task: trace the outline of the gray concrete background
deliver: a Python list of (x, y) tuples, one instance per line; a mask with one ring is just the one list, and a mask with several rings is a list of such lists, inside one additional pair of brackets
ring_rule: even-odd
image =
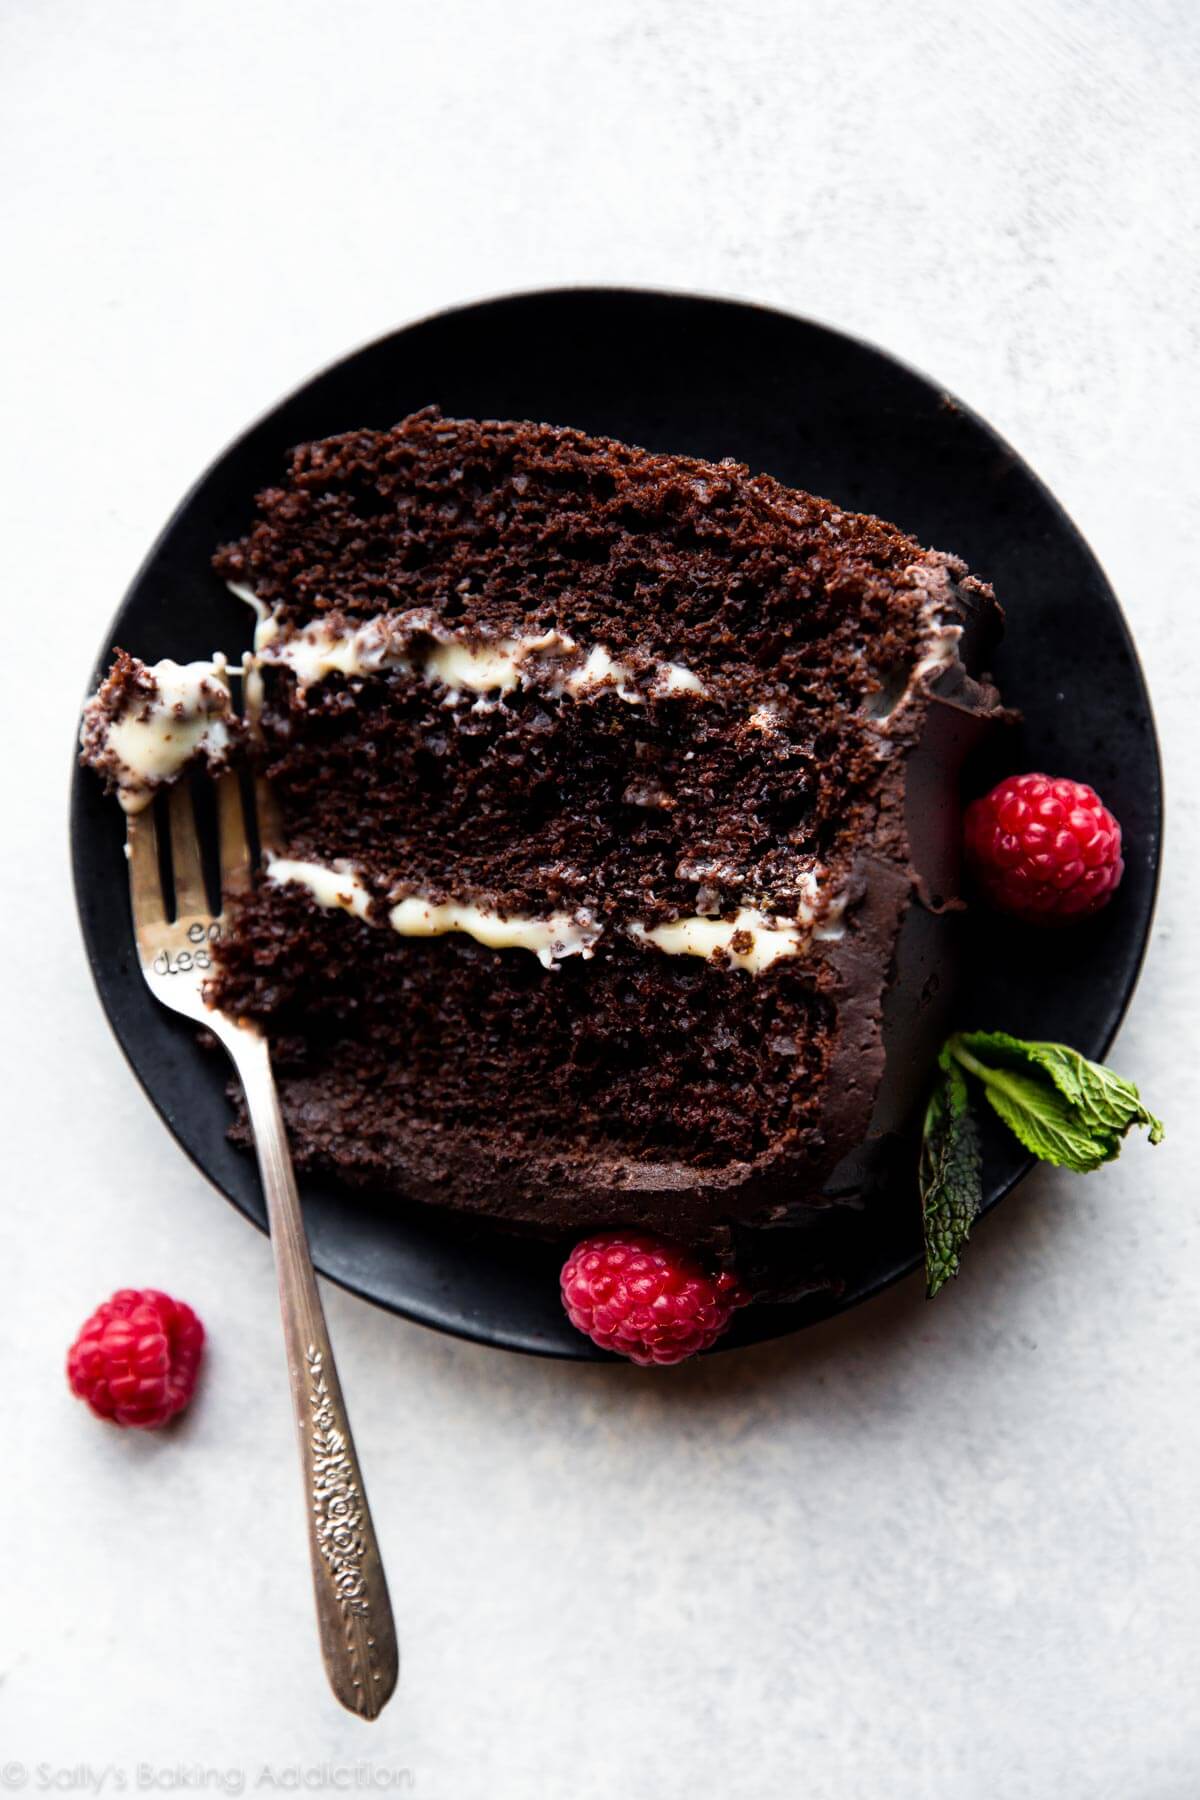
[[(1197, 1354), (1197, 1033), (1196, 444), (1198, 14), (1187, 3), (736, 0), (363, 4), (7, 0), (0, 10), (5, 428), (0, 443), (9, 681), (3, 712), (8, 1014), (0, 1074), (8, 1146), (0, 1323), (7, 1439), (0, 1664), (0, 1784), (111, 1791), (205, 1779), (220, 1792), (285, 1785), (290, 1768), (376, 1790), (404, 1769), (425, 1800), (723, 1794), (806, 1800), (1189, 1800), (1200, 1792)], [(963, 1279), (928, 1309), (913, 1284), (811, 1335), (667, 1376), (529, 1362), (441, 1339), (331, 1291), (328, 1307), (387, 1556), (407, 1658), (400, 1695), (372, 1731), (333, 1706), (317, 1665), (268, 1248), (184, 1161), (133, 1085), (91, 994), (68, 891), (64, 799), (74, 715), (97, 638), (144, 550), (183, 489), (226, 440), (315, 366), (427, 309), (509, 288), (608, 280), (736, 293), (811, 314), (886, 345), (973, 403), (1033, 462), (1089, 536), (1127, 608), (1159, 711), (1171, 807), (1156, 940), (1115, 1060), (1168, 1119), (1169, 1141), (1087, 1179), (1035, 1177), (980, 1231)], [(160, 1284), (193, 1300), (212, 1332), (205, 1392), (183, 1430), (160, 1440), (104, 1430), (65, 1396), (59, 1362), (75, 1327), (99, 1297), (123, 1283)]]

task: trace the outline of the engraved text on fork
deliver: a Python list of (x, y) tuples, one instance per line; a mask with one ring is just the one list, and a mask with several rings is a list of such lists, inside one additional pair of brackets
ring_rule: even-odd
[(221, 926), (215, 921), (204, 923), (196, 921), (187, 928), (187, 938), (194, 948), (175, 951), (164, 949), (159, 951), (151, 965), (152, 972), (157, 975), (185, 974), (197, 970), (207, 971), (213, 967), (208, 945), (221, 937)]

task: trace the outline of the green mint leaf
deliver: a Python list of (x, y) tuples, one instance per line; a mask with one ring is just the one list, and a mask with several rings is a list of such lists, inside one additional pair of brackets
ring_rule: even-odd
[(931, 1299), (949, 1279), (958, 1273), (960, 1256), (982, 1202), (981, 1155), (977, 1128), (970, 1109), (965, 1076), (952, 1060), (942, 1070), (927, 1111), (919, 1164), (919, 1180), (924, 1232), (927, 1295)]
[(1081, 1121), (1075, 1111), (1047, 1081), (1009, 1071), (991, 1073), (984, 1087), (989, 1102), (1027, 1150), (1044, 1162), (1081, 1172), (1091, 1171), (1117, 1155), (1120, 1140), (1112, 1134), (1095, 1134)]
[(1017, 1060), (1033, 1063), (1046, 1071), (1061, 1094), (1075, 1105), (1089, 1125), (1124, 1135), (1132, 1126), (1149, 1127), (1151, 1144), (1162, 1142), (1163, 1125), (1145, 1108), (1135, 1085), (1103, 1065), (1091, 1062), (1071, 1047), (1054, 1043), (1021, 1040), (1000, 1032), (962, 1034), (962, 1042), (977, 1056), (993, 1051)]
[(989, 1103), (1031, 1153), (1052, 1164), (1085, 1173), (1118, 1156), (1123, 1137), (1134, 1126), (1148, 1127), (1152, 1144), (1162, 1141), (1163, 1126), (1143, 1105), (1135, 1085), (1065, 1045), (1022, 1040), (1001, 1032), (956, 1033), (944, 1047), (941, 1063), (956, 1062), (982, 1081)]

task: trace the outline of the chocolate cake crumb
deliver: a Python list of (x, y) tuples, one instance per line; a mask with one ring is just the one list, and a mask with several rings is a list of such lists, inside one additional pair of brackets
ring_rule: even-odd
[[(828, 1204), (912, 1063), (903, 1003), (916, 957), (917, 877), (941, 896), (954, 894), (957, 766), (996, 699), (965, 668), (997, 616), (991, 594), (955, 557), (924, 549), (897, 528), (725, 463), (662, 455), (550, 425), (450, 420), (431, 408), (396, 425), (300, 446), (246, 537), (217, 553), (218, 572), (254, 593), (272, 619), (261, 656), (255, 758), (274, 790), (289, 865), (352, 871), (365, 897), (357, 917), (296, 877), (259, 879), (221, 946), (214, 1000), (269, 1032), (296, 1161), (374, 1191), (559, 1235), (622, 1222), (646, 1226), (716, 1254), (795, 1207)], [(568, 942), (491, 949), (461, 924), (477, 920), (563, 919)], [(401, 936), (388, 919), (409, 897), (440, 935)]]

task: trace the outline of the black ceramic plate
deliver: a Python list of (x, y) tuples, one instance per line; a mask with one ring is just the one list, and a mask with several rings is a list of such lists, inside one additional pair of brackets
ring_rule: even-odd
[[(1095, 920), (1048, 938), (978, 919), (959, 1009), (962, 1022), (1069, 1042), (1095, 1058), (1106, 1052), (1134, 986), (1151, 918), (1160, 844), (1160, 774), (1153, 716), (1133, 646), (1114, 596), (1085, 542), (1027, 465), (982, 421), (937, 386), (876, 349), (808, 321), (742, 303), (624, 290), (564, 290), (501, 299), (438, 315), (370, 345), (309, 382), (245, 434), (203, 476), (156, 543), (101, 644), (97, 677), (115, 642), (146, 659), (199, 657), (248, 645), (251, 619), (209, 570), (213, 547), (247, 527), (254, 493), (277, 478), (290, 445), (362, 425), (382, 427), (431, 402), (451, 415), (539, 419), (710, 459), (731, 456), (792, 484), (895, 520), (923, 543), (956, 552), (994, 585), (1008, 613), (1008, 634), (994, 672), (1024, 722), (996, 748), (997, 768), (975, 770), (977, 784), (1011, 767), (1063, 772), (1095, 784), (1126, 826), (1127, 876), (1113, 904)], [(423, 1323), (499, 1346), (583, 1359), (600, 1354), (564, 1321), (556, 1291), (562, 1246), (537, 1245), (305, 1181), (304, 1203), (317, 1269), (359, 1294)], [(120, 812), (91, 776), (76, 772), (72, 812), (74, 867), (82, 929), (101, 999), (118, 1039), (152, 1101), (185, 1150), (230, 1200), (260, 1227), (265, 1218), (254, 1163), (228, 1144), (224, 1060), (199, 1050), (189, 1025), (154, 1004), (132, 958)], [(789, 1332), (856, 1303), (916, 1267), (921, 1252), (914, 1191), (889, 1209), (890, 1225), (864, 1234), (844, 1292), (740, 1315), (729, 1345)], [(993, 1205), (1029, 1167), (1015, 1143), (998, 1133), (987, 1141), (987, 1205)]]

